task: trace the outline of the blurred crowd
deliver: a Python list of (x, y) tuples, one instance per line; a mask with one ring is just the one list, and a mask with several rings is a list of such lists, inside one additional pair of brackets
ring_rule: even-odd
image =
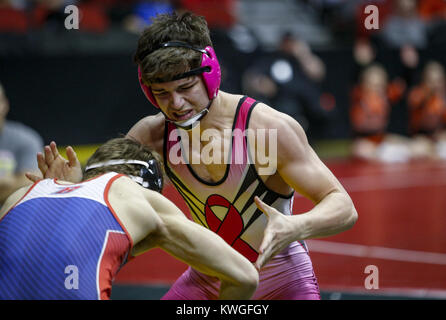
[(323, 123), (329, 119), (328, 114), (331, 107), (323, 104), (321, 100), (324, 94), (321, 85), (326, 75), (326, 68), (324, 62), (313, 52), (308, 44), (297, 36), (289, 32), (285, 32), (279, 42), (278, 49), (268, 54), (262, 54), (250, 62), (249, 66), (242, 76), (243, 90), (246, 94), (266, 103), (296, 119), (307, 132), (313, 123)]
[[(396, 0), (392, 1), (376, 0), (374, 1), (308, 1), (318, 3), (319, 8), (330, 7), (333, 16), (334, 7), (354, 5), (355, 23), (352, 32), (353, 69), (349, 95), (349, 117), (353, 141), (351, 151), (354, 157), (372, 161), (401, 162), (423, 158), (446, 159), (446, 88), (444, 64), (446, 60), (437, 61), (428, 56), (422, 58), (420, 53), (434, 47), (446, 49), (446, 36), (444, 36), (446, 17), (446, 0)], [(324, 62), (298, 35), (285, 32), (279, 42), (277, 49), (269, 55), (263, 55), (253, 61), (243, 76), (244, 92), (268, 103), (297, 119), (306, 130), (314, 123), (326, 123), (333, 120), (330, 113), (335, 103), (330, 93), (324, 91), (322, 84), (326, 76), (326, 70)], [(367, 29), (364, 22), (367, 17), (364, 9), (371, 4), (376, 5), (379, 13), (378, 29)], [(400, 123), (404, 130), (392, 128), (391, 113), (399, 117), (392, 122)], [(396, 54), (396, 58), (388, 59), (390, 54)]]
[[(356, 76), (351, 96), (350, 119), (355, 140), (353, 146), (353, 154), (361, 159), (402, 162), (414, 159), (425, 158), (446, 159), (446, 89), (444, 61), (437, 61), (430, 57), (421, 58), (421, 52), (434, 48), (444, 50), (446, 42), (444, 34), (446, 17), (446, 1), (428, 0), (397, 0), (393, 1), (370, 1), (380, 9), (380, 30), (367, 30), (361, 22), (366, 16), (359, 15), (357, 33), (353, 49), (356, 66)], [(401, 134), (395, 134), (390, 126), (390, 116), (393, 108), (405, 109), (400, 115), (407, 114), (406, 123), (407, 130)], [(390, 51), (396, 52), (397, 58), (390, 63), (382, 57)], [(361, 8), (365, 8), (365, 2)]]
[[(353, 71), (350, 85), (348, 114), (351, 131), (353, 157), (375, 161), (401, 162), (422, 158), (446, 159), (446, 91), (445, 68), (446, 58), (426, 56), (422, 54), (432, 48), (446, 51), (446, 0), (294, 0), (302, 8), (310, 8), (309, 12), (318, 12), (320, 24), (326, 26), (331, 30), (335, 43), (346, 45), (342, 33), (348, 33), (351, 37), (347, 45), (351, 47)], [(80, 30), (92, 33), (103, 33), (113, 27), (117, 27), (137, 35), (150, 22), (150, 18), (158, 13), (187, 10), (205, 16), (216, 40), (226, 30), (217, 48), (222, 64), (225, 90), (231, 91), (231, 85), (240, 84), (234, 91), (241, 89), (244, 93), (271, 105), (297, 119), (306, 131), (314, 125), (323, 125), (334, 118), (329, 114), (336, 108), (347, 106), (337, 106), (336, 96), (340, 93), (327, 91), (324, 85), (328, 77), (325, 61), (304, 37), (291, 28), (283, 29), (273, 50), (261, 50), (243, 60), (243, 51), (254, 52), (255, 37), (241, 25), (236, 9), (237, 3), (248, 0), (58, 0), (0, 0), (0, 33), (26, 33), (33, 30), (63, 28), (67, 14), (64, 9), (69, 5), (76, 5), (80, 12)], [(379, 29), (368, 30), (364, 23), (368, 15), (364, 9), (371, 4), (379, 9)], [(393, 130), (392, 121), (401, 124), (404, 130)], [(396, 53), (396, 59), (388, 59), (389, 52)], [(398, 118), (392, 120), (392, 114), (397, 114)]]
[(158, 0), (154, 1), (142, 0), (0, 0), (0, 32), (26, 33), (31, 30), (43, 28), (63, 28), (67, 13), (64, 9), (70, 5), (75, 5), (80, 11), (80, 30), (99, 33), (105, 32), (113, 26), (120, 27), (131, 32), (139, 32), (150, 22), (150, 18), (156, 14), (182, 10), (191, 10), (205, 15), (217, 24), (228, 26), (233, 22), (232, 7), (233, 1), (224, 0), (218, 1), (200, 0)]
[(38, 168), (36, 158), (36, 154), (43, 149), (43, 141), (40, 135), (33, 129), (19, 122), (7, 120), (7, 116), (10, 108), (9, 100), (2, 84), (0, 82), (0, 206), (12, 192), (30, 183), (25, 176), (25, 172), (31, 172), (38, 175)]
[(113, 0), (34, 0), (30, 1), (18, 0), (0, 0), (0, 32), (6, 32), (25, 33), (32, 30), (43, 28), (64, 28), (64, 22), (67, 16), (65, 8), (70, 5), (75, 5), (79, 9), (80, 23), (80, 29), (84, 31), (101, 33), (107, 31), (112, 25), (118, 25), (131, 30), (138, 28), (138, 23), (157, 12), (160, 13), (171, 11), (175, 9), (175, 3), (171, 1), (161, 1)]

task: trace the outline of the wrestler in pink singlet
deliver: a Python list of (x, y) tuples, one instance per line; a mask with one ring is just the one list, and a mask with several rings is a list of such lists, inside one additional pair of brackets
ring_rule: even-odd
[[(164, 157), (166, 173), (189, 207), (191, 215), (196, 222), (220, 235), (226, 242), (252, 262), (256, 261), (267, 223), (267, 217), (255, 206), (254, 197), (258, 196), (262, 201), (286, 215), (291, 215), (294, 191), (288, 195), (281, 195), (267, 188), (258, 175), (248, 152), (247, 140), (243, 132), (248, 126), (251, 113), (257, 102), (251, 98), (243, 97), (238, 104), (232, 131), (232, 144), (230, 149), (228, 163), (224, 177), (218, 182), (207, 182), (200, 178), (185, 161), (172, 163), (172, 151), (177, 152), (174, 159), (185, 159), (181, 140), (174, 124), (167, 122), (164, 140)], [(320, 292), (306, 245), (303, 241), (293, 242), (284, 250), (268, 262), (260, 271), (260, 282), (258, 288), (252, 298), (256, 300), (265, 299), (297, 300), (308, 299), (320, 299)], [(189, 267), (173, 285), (162, 299), (167, 300), (205, 300), (218, 298), (219, 280), (201, 273)]]

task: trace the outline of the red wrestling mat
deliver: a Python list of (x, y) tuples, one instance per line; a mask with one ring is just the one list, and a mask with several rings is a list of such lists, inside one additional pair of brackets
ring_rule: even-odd
[[(344, 160), (328, 162), (328, 166), (339, 179), (352, 198), (359, 215), (359, 219), (354, 228), (339, 235), (323, 239), (307, 241), (321, 290), (356, 291), (367, 293), (446, 297), (446, 163), (424, 161), (405, 164), (375, 164), (356, 161)], [(170, 284), (186, 269), (185, 265), (159, 250), (153, 250), (127, 264), (119, 273), (115, 283), (138, 284), (153, 284), (157, 283)], [(378, 271), (378, 290), (367, 290), (364, 285), (367, 275), (364, 269), (370, 265), (376, 266)], [(312, 207), (310, 202), (300, 196), (295, 196), (294, 212), (304, 212)], [(165, 191), (165, 195), (174, 200), (181, 198), (176, 191), (169, 187)], [(187, 212), (185, 204), (181, 201), (181, 209)]]

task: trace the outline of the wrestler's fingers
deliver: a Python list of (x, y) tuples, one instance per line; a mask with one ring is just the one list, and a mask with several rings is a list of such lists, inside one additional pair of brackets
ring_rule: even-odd
[(262, 255), (259, 255), (255, 263), (254, 264), (255, 268), (259, 271), (260, 271), (263, 258), (262, 259)]
[(54, 159), (56, 159), (59, 155), (59, 154), (56, 143), (53, 140), (50, 144), (50, 146)]
[(255, 203), (259, 210), (260, 210), (269, 218), (275, 213), (275, 209), (271, 207), (265, 203), (257, 196), (255, 196), (254, 199)]
[(267, 214), (268, 209), (266, 204), (261, 200), (260, 199), (258, 196), (255, 196), (254, 199), (255, 203), (258, 208), (258, 209)]
[(45, 158), (46, 164), (50, 167), (53, 161), (54, 161), (54, 157), (51, 149), (48, 145), (44, 147)]
[(270, 258), (271, 256), (271, 248), (269, 248), (263, 253), (259, 254), (259, 255), (255, 263), (255, 267), (259, 270), (263, 267)]
[(48, 167), (45, 160), (44, 155), (40, 152), (38, 152), (37, 155), (37, 159), (38, 167), (41, 172), (44, 177), (45, 175), (45, 174), (48, 169)]
[(77, 157), (76, 153), (72, 147), (70, 146), (69, 145), (66, 149), (66, 153), (68, 158), (69, 165), (70, 167), (74, 167), (79, 164), (79, 161)]

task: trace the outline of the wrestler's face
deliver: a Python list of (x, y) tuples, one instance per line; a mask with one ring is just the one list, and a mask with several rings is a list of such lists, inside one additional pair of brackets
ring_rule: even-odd
[(168, 118), (174, 121), (185, 121), (192, 117), (207, 107), (209, 100), (205, 86), (201, 77), (199, 75), (173, 81), (153, 84), (151, 86), (152, 93), (156, 100), (160, 108)]

